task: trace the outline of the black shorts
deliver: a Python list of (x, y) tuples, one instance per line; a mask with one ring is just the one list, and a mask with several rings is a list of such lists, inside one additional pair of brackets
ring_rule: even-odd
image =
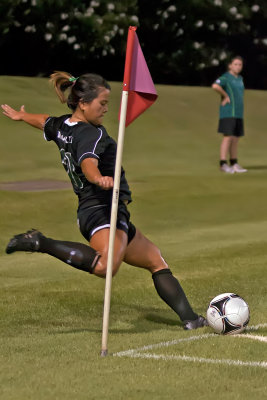
[(244, 136), (244, 128), (243, 119), (239, 118), (223, 118), (219, 120), (218, 132), (221, 133), (226, 136), (234, 136), (239, 137)]
[[(107, 205), (97, 205), (83, 209), (78, 211), (78, 223), (80, 231), (87, 241), (90, 241), (91, 237), (98, 231), (106, 228), (110, 228), (111, 206)], [(130, 214), (126, 206), (123, 202), (120, 202), (118, 206), (117, 225), (117, 229), (123, 230), (128, 236), (128, 244), (133, 239), (136, 233), (136, 229), (134, 225), (130, 222)]]

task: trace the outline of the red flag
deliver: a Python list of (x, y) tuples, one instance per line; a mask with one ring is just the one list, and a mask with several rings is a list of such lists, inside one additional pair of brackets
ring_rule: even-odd
[(155, 102), (158, 96), (143, 54), (136, 32), (137, 27), (129, 27), (128, 34), (127, 43), (125, 64), (123, 86), (123, 91), (129, 91), (126, 120), (126, 126), (127, 126), (142, 113)]

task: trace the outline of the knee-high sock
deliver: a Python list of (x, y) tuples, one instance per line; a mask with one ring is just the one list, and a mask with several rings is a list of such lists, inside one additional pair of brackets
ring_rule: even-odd
[(169, 269), (162, 269), (162, 270), (155, 272), (152, 276), (156, 290), (159, 295), (178, 315), (182, 321), (191, 320), (197, 319), (198, 315), (193, 311), (181, 286), (176, 278), (174, 277)]
[(42, 236), (40, 240), (40, 243), (38, 251), (39, 252), (48, 254), (76, 268), (87, 272), (92, 273), (100, 257), (99, 253), (91, 247), (81, 243), (76, 242), (64, 241), (56, 240)]

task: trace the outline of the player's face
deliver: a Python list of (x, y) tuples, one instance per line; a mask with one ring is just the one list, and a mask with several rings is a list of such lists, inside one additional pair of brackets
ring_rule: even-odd
[(81, 105), (80, 106), (83, 112), (84, 117), (86, 121), (91, 123), (95, 125), (101, 125), (105, 114), (108, 110), (108, 104), (110, 92), (111, 91), (105, 88), (102, 88), (99, 93), (97, 98), (96, 98), (89, 103), (81, 103)]
[(243, 62), (242, 61), (238, 59), (234, 59), (229, 65), (229, 72), (232, 73), (232, 74), (237, 76), (242, 70), (243, 66)]

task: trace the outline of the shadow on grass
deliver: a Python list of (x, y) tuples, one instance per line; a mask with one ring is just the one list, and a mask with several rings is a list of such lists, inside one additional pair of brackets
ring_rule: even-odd
[(249, 170), (267, 170), (267, 163), (266, 165), (262, 165), (250, 166), (245, 166), (244, 168), (248, 169)]
[[(128, 328), (110, 328), (109, 332), (113, 334), (123, 334), (127, 333), (128, 334), (139, 333), (150, 332), (162, 329), (162, 325), (165, 325), (166, 329), (174, 327), (182, 328), (183, 326), (182, 322), (178, 319), (173, 319), (160, 316), (152, 313), (148, 313), (137, 319), (132, 321), (126, 321), (126, 324), (131, 324), (132, 326)], [(97, 328), (78, 328), (76, 329), (70, 329), (54, 331), (50, 331), (51, 334), (70, 334), (87, 332), (96, 333), (101, 333), (103, 329)]]

